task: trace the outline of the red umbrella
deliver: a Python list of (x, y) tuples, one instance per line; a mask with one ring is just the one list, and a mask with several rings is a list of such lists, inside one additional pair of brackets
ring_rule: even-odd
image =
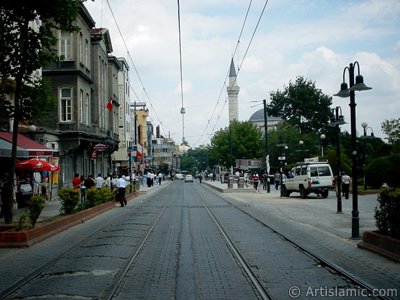
[(31, 158), (22, 161), (16, 162), (16, 166), (20, 168), (29, 170), (34, 171), (42, 171), (59, 172), (60, 170), (59, 166), (56, 166), (42, 159), (36, 158)]

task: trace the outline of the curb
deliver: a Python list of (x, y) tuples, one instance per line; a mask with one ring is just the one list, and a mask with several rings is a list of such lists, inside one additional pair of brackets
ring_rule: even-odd
[(0, 232), (0, 248), (12, 248), (29, 247), (41, 241), (78, 224), (82, 223), (98, 215), (115, 207), (116, 202), (113, 200), (82, 211), (75, 214), (61, 217), (49, 223), (38, 223), (37, 226), (31, 229), (20, 231), (9, 230)]
[(356, 245), (360, 248), (368, 250), (376, 253), (400, 263), (400, 240), (392, 238), (392, 237), (380, 234), (374, 231), (366, 231), (363, 235), (363, 240)]
[(249, 189), (245, 188), (241, 189), (237, 188), (239, 189), (230, 188), (232, 189), (226, 188), (221, 188), (203, 181), (202, 184), (206, 185), (206, 186), (215, 190), (221, 193), (255, 193), (257, 192), (253, 189)]

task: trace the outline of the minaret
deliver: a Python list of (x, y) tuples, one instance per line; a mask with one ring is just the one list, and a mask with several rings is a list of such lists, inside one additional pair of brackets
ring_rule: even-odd
[(238, 121), (238, 96), (240, 88), (237, 84), (237, 77), (233, 59), (231, 61), (229, 76), (229, 87), (228, 85), (227, 90), (229, 101), (229, 121), (230, 123), (234, 121), (234, 120)]

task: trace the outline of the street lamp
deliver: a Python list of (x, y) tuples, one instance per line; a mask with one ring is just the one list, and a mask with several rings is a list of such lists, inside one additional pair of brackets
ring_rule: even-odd
[(304, 141), (302, 140), (300, 140), (299, 143), (300, 149), (301, 161), (305, 160), (304, 159), (303, 155), (304, 147), (303, 149), (304, 145)]
[(373, 138), (374, 137), (374, 133), (372, 128), (370, 127), (368, 127), (368, 123), (366, 122), (362, 122), (361, 126), (363, 127), (363, 150), (364, 148), (363, 155), (363, 164), (364, 190), (367, 190), (366, 172), (367, 156), (366, 142), (367, 136), (367, 130), (370, 129), (371, 131), (371, 135), (369, 135)]
[(325, 134), (321, 134), (320, 136), (321, 144), (321, 156), (323, 159), (324, 155), (324, 141), (326, 137), (326, 136)]
[[(340, 106), (339, 106), (332, 110), (336, 113), (331, 117), (331, 122), (329, 126), (336, 127), (336, 154), (337, 166), (336, 174), (337, 194), (337, 213), (342, 213), (341, 186), (341, 173), (340, 152), (340, 125), (344, 125), (346, 123), (342, 114), (342, 111)], [(339, 113), (340, 110), (340, 115)]]
[(283, 195), (283, 191), (282, 189), (283, 183), (283, 169), (286, 159), (286, 151), (288, 150), (288, 146), (285, 144), (281, 143), (277, 145), (281, 148), (281, 153), (279, 157), (278, 155), (278, 159), (281, 165), (280, 172), (280, 197), (284, 196)]
[[(353, 204), (352, 213), (352, 238), (359, 238), (359, 222), (358, 199), (357, 174), (357, 150), (356, 127), (356, 113), (355, 106), (356, 108), (355, 97), (355, 91), (360, 91), (372, 89), (363, 83), (363, 78), (360, 74), (360, 69), (358, 61), (349, 64), (349, 67), (345, 67), (343, 71), (343, 80), (340, 91), (336, 94), (334, 96), (344, 97), (342, 98), (350, 97), (350, 105), (351, 128), (351, 141), (352, 163), (352, 206)], [(345, 81), (345, 75), (347, 69), (349, 75), (349, 79), (350, 89)], [(354, 81), (354, 69), (357, 64), (358, 74), (355, 79), (355, 84)]]
[(267, 193), (270, 193), (269, 173), (270, 173), (269, 157), (268, 146), (268, 125), (267, 121), (268, 117), (266, 101), (266, 99), (263, 100), (264, 117), (264, 121), (265, 137), (265, 163), (267, 175)]

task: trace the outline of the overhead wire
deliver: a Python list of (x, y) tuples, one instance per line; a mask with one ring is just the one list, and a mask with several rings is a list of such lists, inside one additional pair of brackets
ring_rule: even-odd
[[(266, 7), (268, 3), (268, 0), (266, 0), (255, 27), (249, 42), (246, 48), (246, 50), (242, 59), (238, 67), (237, 75), (234, 84), (236, 84), (237, 77), (238, 77), (242, 66), (252, 43), (257, 30), (265, 11)], [(243, 32), (252, 1), (250, 0), (250, 1), (246, 14), (245, 18), (235, 49), (233, 56), (232, 54), (232, 60), (238, 48), (238, 46), (240, 42), (240, 38)], [(210, 134), (208, 134), (208, 137), (211, 137), (215, 131), (216, 127), (225, 107), (227, 102), (229, 99), (228, 95), (225, 98), (224, 104), (218, 116)], [(229, 67), (228, 70), (220, 95), (222, 95), (222, 92), (226, 84), (226, 80), (228, 76), (229, 72)], [(210, 121), (209, 119), (205, 130), (203, 133), (207, 130)], [(220, 99), (221, 98), (218, 98), (217, 103), (218, 104)], [(214, 110), (213, 113), (214, 115)]]
[[(108, 6), (118, 31), (120, 35), (128, 56), (133, 67), (135, 73), (138, 79), (143, 90), (144, 96), (145, 94), (146, 99), (150, 105), (161, 127), (163, 127), (163, 123), (160, 119), (157, 113), (155, 108), (152, 103), (146, 89), (145, 88), (142, 80), (131, 55), (128, 48), (121, 30), (118, 23), (116, 19), (113, 11), (109, 2), (109, 0), (106, 0)], [(129, 82), (130, 89), (131, 88), (138, 100), (140, 100), (140, 98), (137, 94)], [(165, 129), (164, 130), (166, 133)]]
[(184, 103), (183, 79), (183, 75), (182, 56), (182, 43), (181, 28), (180, 7), (180, 2), (181, 1), (177, 0), (178, 16), (178, 23), (179, 43), (179, 47), (180, 75), (180, 81), (181, 97), (181, 101), (182, 107), (181, 105), (182, 123), (182, 143), (186, 142), (185, 141), (185, 131), (184, 116), (185, 112)]
[[(219, 94), (216, 105), (215, 105), (210, 117), (207, 122), (207, 124), (205, 128), (200, 136), (199, 140), (204, 136), (212, 119), (213, 118), (219, 104), (219, 102), (225, 90), (226, 84), (227, 79), (229, 75), (229, 67), (226, 75)], [(238, 49), (240, 43), (241, 37), (243, 33), (247, 19), (251, 7), (252, 1), (253, 0), (250, 0), (245, 16), (236, 44), (232, 57), (234, 57)], [(220, 116), (218, 116), (217, 121), (219, 121)], [(215, 125), (212, 131), (214, 131), (216, 125)], [(223, 107), (224, 109), (225, 105), (225, 103)], [(211, 136), (211, 134), (207, 136)]]

